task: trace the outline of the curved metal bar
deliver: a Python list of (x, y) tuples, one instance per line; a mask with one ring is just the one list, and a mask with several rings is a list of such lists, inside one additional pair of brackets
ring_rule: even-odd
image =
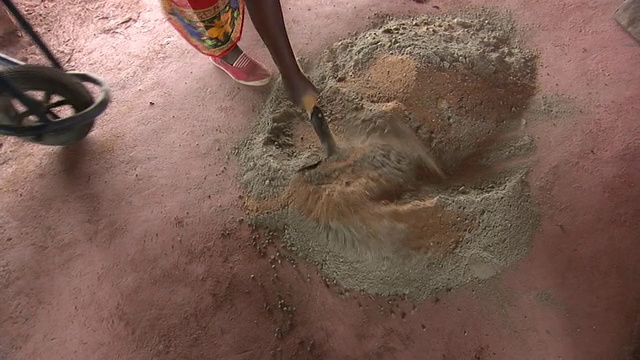
[(0, 75), (0, 90), (5, 90), (14, 97), (26, 107), (35, 115), (42, 119), (46, 119), (47, 109), (42, 106), (42, 104), (27, 94), (23, 92), (18, 88), (7, 78)]
[(0, 53), (0, 70), (4, 67), (8, 67), (10, 68), (15, 66), (24, 65), (25, 63), (21, 61), (2, 53)]
[(96, 101), (88, 108), (83, 111), (68, 117), (61, 120), (33, 126), (0, 125), (0, 135), (5, 135), (23, 137), (39, 136), (48, 133), (78, 126), (94, 121), (101, 114), (105, 111), (111, 100), (111, 93), (109, 87), (103, 80), (96, 76), (88, 73), (76, 72), (68, 72), (67, 74), (74, 76), (80, 81), (86, 83), (91, 83), (101, 88), (101, 92)]
[(74, 76), (80, 81), (84, 83), (90, 83), (100, 88), (100, 93), (92, 106), (79, 113), (73, 115), (65, 120), (79, 121), (78, 119), (88, 118), (95, 119), (104, 112), (111, 101), (111, 91), (107, 83), (96, 75), (94, 74), (79, 72), (67, 72), (67, 74)]

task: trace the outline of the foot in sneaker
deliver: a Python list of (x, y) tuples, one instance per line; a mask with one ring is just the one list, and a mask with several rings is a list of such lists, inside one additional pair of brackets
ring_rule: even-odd
[(215, 65), (226, 73), (237, 82), (244, 85), (253, 86), (263, 86), (269, 83), (271, 76), (270, 72), (265, 67), (242, 52), (232, 64), (227, 62), (221, 58), (210, 57)]

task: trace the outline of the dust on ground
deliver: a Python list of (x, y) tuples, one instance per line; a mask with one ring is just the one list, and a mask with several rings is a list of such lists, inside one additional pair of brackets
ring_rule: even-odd
[(321, 92), (321, 103), (341, 150), (312, 171), (297, 173), (296, 169), (322, 158), (322, 153), (305, 115), (287, 102), (281, 83), (277, 83), (255, 125), (254, 131), (236, 150), (242, 166), (241, 181), (247, 193), (247, 210), (254, 223), (283, 231), (283, 239), (293, 252), (317, 265), (324, 274), (345, 287), (382, 295), (403, 294), (416, 298), (475, 279), (488, 279), (527, 253), (529, 239), (537, 228), (538, 214), (529, 197), (527, 182), (527, 158), (535, 148), (534, 139), (523, 132), (523, 119), (536, 90), (536, 54), (520, 46), (517, 29), (508, 15), (485, 9), (473, 9), (451, 14), (390, 21), (379, 27), (332, 45), (316, 62), (302, 64)]

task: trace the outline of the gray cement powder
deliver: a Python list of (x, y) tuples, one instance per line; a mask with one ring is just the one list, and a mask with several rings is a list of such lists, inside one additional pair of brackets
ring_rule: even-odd
[[(249, 136), (234, 151), (241, 163), (241, 183), (247, 194), (245, 206), (254, 224), (281, 230), (288, 249), (318, 266), (323, 274), (347, 288), (383, 295), (402, 294), (421, 299), (440, 289), (454, 287), (473, 279), (487, 279), (498, 273), (501, 268), (522, 258), (527, 253), (529, 240), (538, 226), (538, 213), (530, 200), (526, 180), (526, 158), (536, 148), (532, 138), (523, 133), (524, 118), (535, 92), (536, 55), (518, 45), (515, 26), (507, 16), (483, 8), (452, 14), (390, 21), (377, 28), (334, 44), (314, 62), (302, 64), (321, 94), (321, 104), (344, 154), (328, 160), (315, 171), (298, 175), (295, 170), (323, 157), (306, 116), (286, 99), (281, 82), (276, 83)], [(425, 173), (415, 169), (431, 168), (425, 159), (433, 158), (449, 177), (446, 181), (438, 181), (433, 171)]]

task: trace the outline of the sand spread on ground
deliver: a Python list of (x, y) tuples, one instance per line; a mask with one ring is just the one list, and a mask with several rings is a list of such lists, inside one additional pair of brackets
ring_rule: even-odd
[[(453, 14), (431, 15), (387, 22), (357, 36), (341, 40), (325, 51), (315, 62), (303, 62), (306, 71), (321, 92), (320, 102), (341, 150), (314, 170), (298, 173), (299, 168), (324, 157), (308, 119), (286, 99), (281, 82), (277, 82), (250, 135), (234, 151), (241, 163), (241, 183), (245, 190), (247, 211), (254, 223), (281, 231), (288, 249), (318, 266), (323, 274), (348, 288), (381, 295), (402, 294), (417, 298), (476, 279), (486, 279), (498, 273), (500, 269), (522, 258), (528, 250), (529, 240), (538, 226), (538, 213), (528, 194), (526, 158), (536, 149), (533, 139), (522, 131), (523, 117), (536, 90), (536, 54), (522, 47), (513, 21), (507, 15), (488, 9), (470, 9)], [(437, 174), (440, 170), (448, 177), (444, 180)]]

